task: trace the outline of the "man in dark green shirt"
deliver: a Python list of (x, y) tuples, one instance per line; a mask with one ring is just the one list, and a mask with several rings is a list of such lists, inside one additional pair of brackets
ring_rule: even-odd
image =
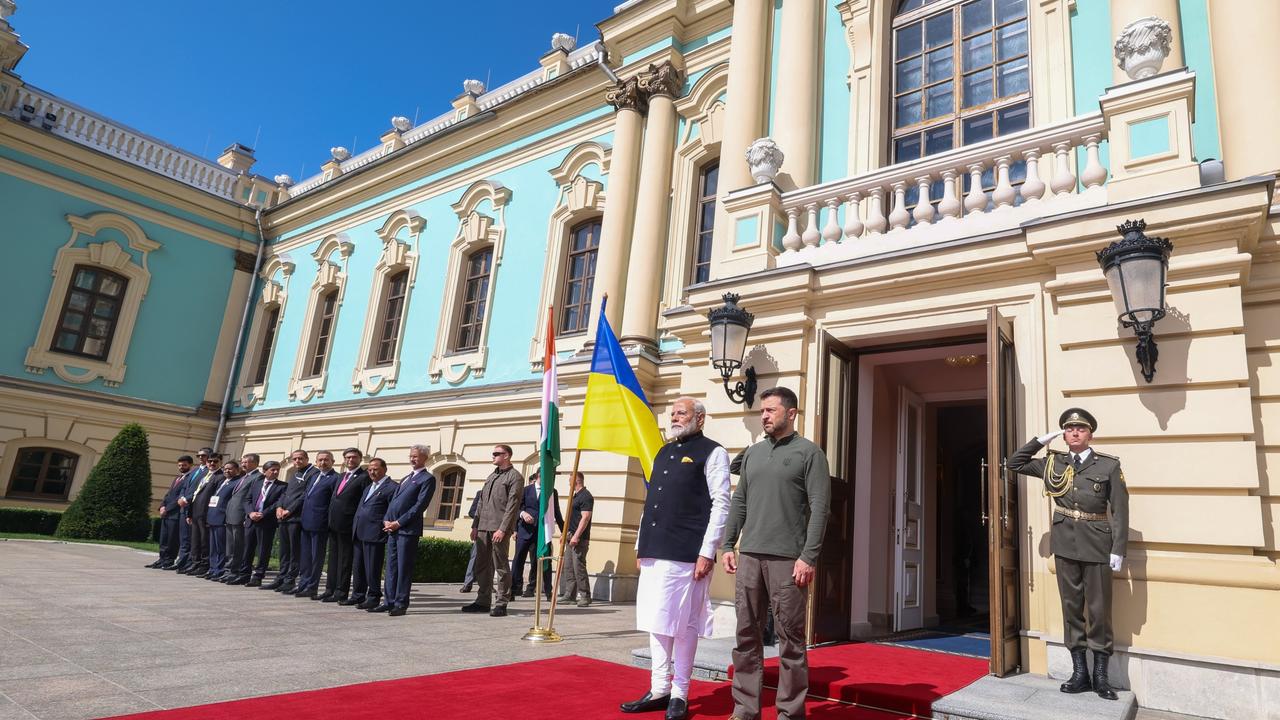
[(775, 629), (779, 644), (779, 681), (777, 707), (779, 720), (803, 718), (808, 685), (805, 627), (807, 602), (805, 589), (814, 577), (829, 508), (830, 477), (826, 456), (814, 443), (797, 434), (794, 426), (799, 407), (795, 393), (779, 386), (761, 394), (761, 418), (766, 437), (743, 452), (740, 479), (732, 497), (721, 559), (725, 572), (736, 575), (736, 604), (737, 624), (733, 686), (734, 712), (730, 720), (758, 720), (763, 681), (762, 629), (771, 603), (775, 609)]

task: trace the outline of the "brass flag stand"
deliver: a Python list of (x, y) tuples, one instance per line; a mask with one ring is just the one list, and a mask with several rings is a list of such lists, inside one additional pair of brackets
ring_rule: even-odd
[[(570, 489), (565, 526), (562, 530), (559, 555), (554, 576), (546, 628), (540, 625), (542, 599), (543, 595), (542, 580), (543, 576), (542, 563), (554, 561), (553, 556), (539, 557), (536, 564), (535, 599), (535, 623), (521, 639), (537, 644), (546, 644), (562, 642), (563, 638), (554, 628), (554, 621), (560, 578), (563, 568), (565, 549), (569, 532), (568, 523), (572, 516), (572, 507), (574, 491), (574, 480), (578, 471), (581, 450), (577, 449), (575, 453), (573, 469), (570, 475)], [(543, 518), (539, 518), (539, 522), (543, 522)]]

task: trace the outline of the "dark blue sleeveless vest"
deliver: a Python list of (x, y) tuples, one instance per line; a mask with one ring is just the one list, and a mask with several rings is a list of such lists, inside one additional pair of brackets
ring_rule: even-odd
[(669, 443), (662, 448), (655, 459), (640, 527), (637, 552), (638, 557), (686, 562), (696, 562), (710, 518), (711, 502), (705, 475), (705, 465), (710, 453), (721, 446), (700, 433), (686, 439)]

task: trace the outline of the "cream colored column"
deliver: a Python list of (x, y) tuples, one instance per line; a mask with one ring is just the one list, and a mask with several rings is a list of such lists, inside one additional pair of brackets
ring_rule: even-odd
[(817, 134), (821, 81), (819, 71), (822, 42), (821, 33), (824, 4), (810, 0), (784, 0), (781, 12), (781, 26), (776, 100), (772, 136), (786, 156), (778, 184), (785, 190), (812, 185), (817, 180)]
[(1275, 138), (1275, 123), (1280, 114), (1280, 92), (1270, 75), (1280, 64), (1280, 47), (1275, 38), (1276, 29), (1280, 27), (1280, 3), (1273, 0), (1209, 0), (1208, 8), (1214, 80), (1218, 107), (1219, 132), (1227, 180), (1280, 172), (1280, 145)]
[(683, 72), (668, 59), (657, 66), (651, 65), (649, 71), (640, 77), (640, 88), (649, 98), (636, 207), (636, 221), (631, 246), (626, 302), (623, 311), (621, 339), (656, 348), (658, 302), (665, 264), (679, 269), (682, 265), (679, 258), (671, 258), (671, 263), (665, 263), (670, 225), (670, 199), (672, 191), (672, 170), (676, 137), (677, 117), (674, 101), (683, 87)]
[[(1160, 71), (1165, 72), (1185, 66), (1178, 0), (1114, 0), (1111, 4), (1111, 41), (1114, 42), (1126, 25), (1138, 19), (1153, 16), (1158, 17), (1168, 23), (1172, 31), (1171, 51)], [(1130, 79), (1112, 58), (1113, 84), (1128, 83)], [(1246, 0), (1245, 5), (1251, 4)]]
[(642, 114), (645, 99), (637, 77), (618, 81), (617, 86), (606, 95), (606, 100), (616, 108), (605, 213), (603, 219), (593, 287), (592, 312), (589, 329), (589, 342), (594, 340), (601, 303), (607, 292), (609, 300), (605, 310), (611, 326), (617, 329), (622, 316), (627, 280), (627, 264), (629, 260), (636, 204), (636, 192), (642, 136)]

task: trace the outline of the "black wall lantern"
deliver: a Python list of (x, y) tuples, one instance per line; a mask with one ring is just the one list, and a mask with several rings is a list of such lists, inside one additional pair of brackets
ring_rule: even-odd
[(740, 381), (731, 389), (728, 378), (742, 365), (748, 337), (754, 319), (753, 315), (738, 305), (739, 294), (725, 293), (723, 297), (725, 303), (722, 307), (713, 309), (708, 313), (711, 342), (711, 364), (720, 372), (727, 395), (734, 403), (741, 403), (750, 408), (755, 398), (757, 381), (754, 369), (749, 367), (745, 371), (746, 382)]
[(1143, 219), (1125, 221), (1117, 230), (1124, 237), (1096, 254), (1105, 276), (1122, 324), (1133, 329), (1138, 339), (1135, 354), (1145, 380), (1149, 383), (1153, 380), (1158, 351), (1153, 335), (1153, 325), (1165, 315), (1165, 291), (1169, 256), (1174, 246), (1165, 238), (1149, 237), (1144, 234), (1146, 224)]

